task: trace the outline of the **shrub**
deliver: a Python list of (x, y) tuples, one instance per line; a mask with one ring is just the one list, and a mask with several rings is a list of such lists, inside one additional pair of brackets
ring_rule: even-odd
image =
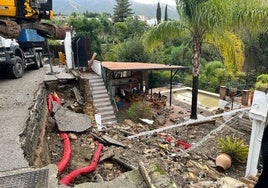
[(268, 87), (268, 74), (262, 74), (263, 75), (260, 75), (257, 77), (257, 81), (255, 85), (255, 88), (262, 91), (263, 90), (267, 89)]
[(241, 162), (245, 162), (247, 158), (248, 154), (249, 146), (243, 142), (245, 141), (241, 139), (236, 137), (234, 138), (229, 137), (231, 136), (227, 136), (224, 138), (220, 138), (217, 143), (218, 149), (221, 150), (222, 153), (225, 153), (229, 155), (234, 161)]
[(138, 122), (140, 117), (141, 118), (151, 119), (153, 114), (152, 112), (152, 108), (148, 105), (140, 101), (133, 103), (129, 108), (128, 110), (127, 108), (127, 114), (129, 118), (135, 122)]

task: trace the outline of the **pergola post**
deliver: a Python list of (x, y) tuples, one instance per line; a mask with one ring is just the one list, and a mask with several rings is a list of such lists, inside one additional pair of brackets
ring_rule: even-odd
[(250, 119), (251, 117), (253, 121), (252, 128), (250, 142), (249, 151), (245, 176), (256, 176), (258, 171), (257, 167), (258, 165), (259, 158), (261, 147), (261, 143), (263, 135), (264, 130), (267, 125), (268, 99), (268, 94), (257, 90), (255, 90), (254, 95), (253, 101), (250, 112), (249, 113)]

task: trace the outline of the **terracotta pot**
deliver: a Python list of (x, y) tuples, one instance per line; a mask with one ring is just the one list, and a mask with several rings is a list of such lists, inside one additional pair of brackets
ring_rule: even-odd
[(222, 172), (230, 168), (232, 163), (231, 157), (227, 154), (226, 153), (223, 153), (219, 154), (216, 158), (216, 167), (218, 171)]

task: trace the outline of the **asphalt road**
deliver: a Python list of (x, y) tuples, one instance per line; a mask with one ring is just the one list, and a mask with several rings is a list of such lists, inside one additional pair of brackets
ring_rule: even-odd
[(26, 125), (26, 121), (29, 113), (28, 109), (33, 103), (34, 96), (39, 86), (43, 81), (45, 76), (45, 72), (43, 68), (37, 70), (32, 70), (26, 71), (22, 78), (18, 79), (9, 79), (1, 76), (0, 81), (0, 171), (5, 171), (28, 167), (29, 167), (28, 162), (24, 159), (23, 150), (22, 150), (19, 136), (23, 131)]

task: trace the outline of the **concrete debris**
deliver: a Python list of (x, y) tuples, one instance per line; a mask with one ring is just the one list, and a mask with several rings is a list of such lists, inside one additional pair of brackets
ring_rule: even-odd
[(138, 169), (137, 165), (133, 162), (129, 161), (131, 160), (121, 156), (114, 156), (113, 159), (114, 160), (116, 161), (128, 169), (132, 170), (134, 169)]
[(219, 183), (222, 188), (242, 188), (246, 187), (244, 183), (240, 181), (230, 177), (224, 177), (219, 179)]
[(126, 188), (126, 184), (128, 188), (148, 188), (146, 184), (138, 170), (133, 170), (131, 171), (130, 171), (120, 175), (119, 177), (115, 179), (110, 181), (106, 181), (97, 183), (85, 183), (74, 186), (74, 188), (114, 188)]
[(76, 88), (78, 87), (74, 87), (73, 90), (76, 100), (80, 105), (83, 105), (84, 103), (83, 97), (81, 96), (80, 91)]
[(119, 146), (124, 147), (126, 146), (122, 143), (106, 135), (103, 135), (102, 138), (107, 142), (110, 144), (116, 145)]
[(151, 125), (155, 122), (153, 120), (145, 119), (140, 118), (140, 121), (143, 121), (141, 122)]
[(53, 109), (52, 108), (52, 113), (55, 114), (62, 106), (57, 103), (56, 101), (52, 101)]
[(110, 150), (105, 151), (99, 161), (100, 162), (104, 161), (105, 160), (113, 157), (114, 156), (114, 152), (113, 149), (108, 149)]
[(64, 107), (62, 107), (58, 109), (55, 114), (54, 117), (58, 126), (58, 129), (63, 132), (82, 132), (90, 128), (91, 126), (91, 122), (90, 118), (86, 115), (73, 112), (68, 109)]

